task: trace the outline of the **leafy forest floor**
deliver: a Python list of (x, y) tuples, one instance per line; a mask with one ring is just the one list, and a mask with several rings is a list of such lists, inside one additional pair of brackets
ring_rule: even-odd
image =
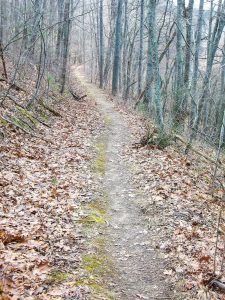
[[(87, 93), (87, 100), (75, 101), (68, 93), (63, 101), (57, 103), (54, 107), (63, 117), (48, 117), (49, 128), (39, 126), (39, 137), (30, 136), (9, 125), (0, 145), (1, 164), (0, 185), (0, 300), (17, 299), (31, 300), (46, 299), (84, 299), (88, 300), (101, 299), (225, 299), (221, 291), (208, 287), (207, 283), (213, 274), (217, 231), (218, 215), (222, 205), (222, 191), (219, 187), (212, 192), (212, 180), (213, 166), (196, 154), (191, 152), (185, 157), (183, 146), (175, 143), (163, 150), (154, 146), (139, 147), (139, 141), (146, 133), (146, 118), (118, 104), (112, 102), (108, 95), (86, 80), (82, 68), (73, 67), (71, 73), (71, 83)], [(216, 271), (219, 272), (222, 263), (223, 237), (221, 233), (218, 240), (218, 251), (216, 257)], [(223, 180), (223, 172), (219, 171), (220, 180)], [(203, 149), (210, 155), (212, 150)]]

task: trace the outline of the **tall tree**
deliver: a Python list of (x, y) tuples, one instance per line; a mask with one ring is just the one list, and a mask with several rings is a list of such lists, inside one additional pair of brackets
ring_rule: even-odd
[(117, 14), (115, 32), (115, 37), (114, 56), (113, 66), (112, 83), (112, 94), (115, 95), (117, 94), (118, 90), (119, 77), (119, 73), (121, 57), (121, 31), (122, 25), (121, 27), (122, 16), (123, 0), (118, 0), (117, 10)]
[(139, 50), (138, 67), (138, 94), (140, 95), (142, 88), (142, 80), (143, 80), (142, 76), (143, 66), (142, 68), (143, 59), (143, 55), (144, 37), (144, 8), (145, 0), (140, 0), (140, 26), (139, 43)]
[(61, 77), (61, 88), (60, 92), (63, 93), (65, 88), (66, 79), (67, 69), (68, 56), (69, 50), (69, 41), (70, 25), (70, 21), (69, 16), (70, 18), (70, 0), (65, 0), (64, 15), (63, 35), (63, 59)]
[(103, 78), (104, 62), (104, 48), (103, 31), (103, 0), (100, 0), (99, 5), (99, 74), (100, 88), (103, 88), (103, 82), (104, 76)]
[(159, 70), (159, 64), (158, 47), (156, 29), (156, 0), (149, 0), (148, 15), (148, 25), (149, 41), (148, 46), (149, 44), (148, 55), (148, 62), (152, 69), (152, 71), (148, 73), (149, 79), (147, 76), (147, 83), (150, 84), (151, 91), (151, 95), (154, 100), (155, 111), (155, 115), (156, 121), (159, 127), (161, 132), (163, 131), (164, 127), (163, 113), (161, 101), (161, 95), (160, 88), (161, 84)]
[(192, 37), (193, 17), (194, 0), (189, 0), (188, 9), (187, 7), (185, 18), (186, 16), (186, 43), (184, 69), (184, 96), (182, 100), (182, 108), (184, 112), (187, 108), (187, 104), (189, 89), (190, 78), (191, 62), (192, 47), (193, 41)]
[(197, 106), (196, 101), (197, 103), (196, 94), (197, 82), (198, 78), (199, 68), (199, 59), (200, 49), (202, 37), (203, 18), (204, 8), (204, 0), (200, 0), (199, 7), (199, 12), (197, 25), (196, 32), (195, 48), (194, 59), (194, 64), (192, 80), (191, 95), (191, 120), (190, 124), (193, 125), (193, 121), (196, 116), (197, 112), (196, 110)]
[(183, 10), (184, 4), (183, 0), (177, 0), (177, 4), (176, 23), (176, 56), (175, 60), (176, 64), (176, 72), (175, 93), (174, 114), (174, 121), (175, 125), (179, 124), (180, 123), (180, 119), (182, 112), (182, 102), (183, 82), (183, 55), (182, 44), (183, 36), (182, 38), (183, 30)]
[(223, 31), (225, 24), (225, 20), (224, 16), (225, 10), (225, 0), (223, 2), (219, 8), (217, 14), (217, 16), (212, 34), (211, 41), (208, 53), (207, 61), (207, 65), (205, 75), (203, 79), (203, 82), (202, 93), (198, 103), (198, 108), (197, 113), (194, 120), (192, 130), (192, 134), (191, 138), (196, 135), (200, 123), (200, 119), (201, 115), (208, 93), (209, 85), (212, 72), (213, 63), (215, 58), (215, 56)]

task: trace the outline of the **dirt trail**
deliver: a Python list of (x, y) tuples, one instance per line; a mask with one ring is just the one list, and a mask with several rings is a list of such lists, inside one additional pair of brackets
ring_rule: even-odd
[(76, 76), (86, 89), (88, 94), (97, 101), (98, 107), (104, 118), (110, 119), (110, 125), (108, 126), (107, 139), (108, 143), (106, 159), (106, 171), (103, 181), (104, 189), (108, 195), (109, 203), (109, 225), (107, 231), (107, 237), (112, 244), (108, 250), (113, 259), (117, 271), (115, 276), (112, 280), (118, 299), (126, 300), (141, 299), (171, 299), (169, 288), (164, 279), (163, 272), (165, 262), (159, 256), (152, 244), (151, 237), (137, 203), (138, 196), (132, 186), (130, 166), (124, 162), (124, 148), (132, 144), (132, 136), (128, 125), (120, 113), (115, 110), (113, 103), (107, 100), (107, 95), (101, 90), (93, 84), (89, 83), (85, 76), (82, 68), (74, 69)]

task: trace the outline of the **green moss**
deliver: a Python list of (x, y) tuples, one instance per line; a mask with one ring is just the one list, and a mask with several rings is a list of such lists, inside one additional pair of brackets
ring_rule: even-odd
[(65, 280), (69, 277), (70, 274), (59, 271), (55, 271), (51, 273), (49, 277), (50, 277), (50, 279), (56, 282), (61, 282)]
[(98, 200), (93, 201), (87, 205), (88, 209), (96, 211), (100, 214), (104, 216), (105, 215), (107, 214), (107, 208), (108, 210), (107, 204), (105, 200), (98, 199)]
[(24, 129), (28, 130), (30, 129), (28, 125), (21, 120), (20, 118), (13, 116), (8, 116), (8, 119), (13, 123), (16, 125), (17, 125)]
[(115, 293), (105, 288), (103, 283), (99, 280), (93, 277), (91, 278), (81, 278), (76, 280), (75, 283), (76, 286), (87, 286), (91, 288), (93, 292), (92, 295), (96, 294), (102, 296), (104, 295), (104, 299), (115, 300), (116, 298)]
[(105, 155), (101, 154), (102, 155), (99, 155), (97, 159), (95, 161), (95, 166), (94, 164), (95, 170), (95, 171), (101, 175), (102, 176), (106, 175), (105, 174), (105, 170), (106, 160)]
[(94, 162), (94, 168), (96, 172), (102, 176), (106, 175), (105, 174), (106, 166), (106, 151), (107, 147), (106, 143), (101, 142), (101, 143), (96, 144), (96, 148), (97, 148), (99, 153), (97, 157)]
[(6, 126), (8, 123), (8, 122), (0, 117), (0, 125)]
[(96, 148), (100, 151), (106, 151), (107, 147), (106, 143), (101, 142), (101, 143), (96, 144)]
[(40, 113), (41, 118), (45, 121), (48, 121), (49, 120), (49, 116), (42, 110)]
[(107, 223), (104, 217), (100, 215), (98, 215), (94, 213), (93, 213), (89, 215), (81, 219), (80, 219), (79, 223), (85, 224), (89, 224), (93, 223), (100, 224), (102, 225)]
[(112, 124), (112, 118), (108, 116), (105, 116), (104, 119), (105, 124), (109, 126), (110, 125)]
[(52, 185), (56, 186), (58, 183), (58, 181), (56, 177), (53, 177), (51, 180)]
[(17, 105), (17, 110), (24, 116), (30, 120), (31, 120), (32, 123), (36, 126), (38, 125), (38, 121), (34, 118), (33, 114), (34, 113), (30, 111), (22, 108), (18, 106)]
[(100, 277), (101, 277), (108, 274), (112, 274), (112, 263), (109, 258), (105, 255), (95, 254), (91, 254), (83, 256), (83, 262), (85, 270), (90, 274), (93, 275)]
[(75, 285), (78, 286), (88, 286), (97, 291), (98, 292), (102, 291), (103, 288), (101, 284), (96, 281), (95, 279), (91, 278), (82, 278), (84, 279), (80, 279), (76, 280)]

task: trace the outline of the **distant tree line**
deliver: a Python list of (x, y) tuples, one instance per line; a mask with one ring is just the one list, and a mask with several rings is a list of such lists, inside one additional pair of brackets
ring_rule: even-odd
[[(100, 87), (110, 88), (113, 95), (121, 96), (124, 101), (143, 109), (153, 116), (161, 131), (167, 130), (169, 128), (189, 135), (191, 139), (198, 135), (211, 141), (217, 143), (222, 123), (225, 106), (225, 4), (224, 0), (199, 1), (191, 0), (187, 1), (181, 0), (174, 1), (170, 0), (114, 0), (110, 1), (104, 0), (84, 0), (84, 10), (91, 7), (91, 13), (83, 16), (84, 20), (78, 29), (82, 42), (75, 50), (76, 62), (85, 64), (86, 71), (94, 82), (98, 83)], [(80, 44), (77, 40), (74, 44)]]
[(49, 0), (0, 0), (1, 9), (0, 22), (0, 57), (2, 64), (2, 81), (8, 81), (11, 87), (21, 80), (29, 69), (35, 69), (35, 86), (30, 102), (30, 106), (38, 100), (40, 95), (48, 86), (49, 81), (54, 79), (60, 86), (60, 92), (63, 94), (70, 64), (83, 64), (87, 73), (92, 81), (97, 83), (101, 88), (111, 89), (112, 94), (120, 97), (126, 102), (147, 112), (150, 116), (154, 117), (159, 129), (163, 132), (171, 129), (177, 132), (184, 132), (192, 139), (198, 136), (206, 138), (213, 143), (217, 143), (220, 133), (225, 107), (225, 0), (197, 1), (171, 0)]

